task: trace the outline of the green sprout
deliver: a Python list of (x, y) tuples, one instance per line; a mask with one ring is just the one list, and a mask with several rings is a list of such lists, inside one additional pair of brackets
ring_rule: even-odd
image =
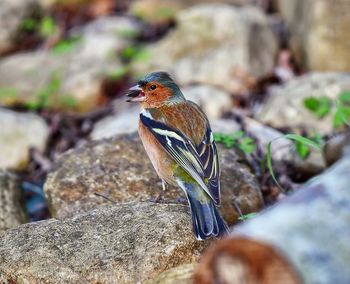
[(236, 146), (244, 152), (244, 153), (249, 154), (253, 153), (256, 147), (254, 140), (250, 137), (246, 135), (244, 131), (237, 131), (237, 132), (227, 135), (229, 134), (214, 133), (214, 138), (216, 142), (225, 145), (226, 148), (231, 148), (234, 146)]
[(72, 52), (76, 46), (77, 44), (81, 39), (81, 37), (77, 36), (73, 37), (71, 37), (60, 41), (52, 48), (52, 52), (57, 55), (60, 55)]
[(245, 221), (252, 218), (258, 214), (255, 212), (251, 212), (251, 213), (240, 215), (242, 216), (238, 217), (238, 220), (243, 221)]
[[(336, 109), (333, 118), (333, 127), (336, 128), (342, 127), (345, 124), (350, 126), (350, 92), (346, 91), (339, 94), (338, 98), (336, 102)], [(328, 98), (324, 96), (319, 97), (309, 97), (304, 99), (304, 106), (309, 110), (314, 113), (317, 118), (321, 119), (329, 115), (333, 107), (332, 101)]]
[(58, 28), (55, 22), (52, 17), (47, 16), (42, 19), (38, 28), (41, 36), (46, 38), (55, 35), (58, 29)]
[(49, 108), (51, 105), (51, 97), (55, 95), (59, 90), (61, 86), (61, 81), (57, 73), (55, 72), (54, 72), (50, 81), (47, 86), (43, 88), (38, 90), (35, 94), (35, 98), (33, 101), (29, 102), (26, 104), (27, 108), (32, 109), (30, 110), (35, 110), (43, 108)]
[(129, 67), (127, 66), (123, 66), (119, 68), (112, 71), (107, 74), (107, 76), (109, 79), (117, 81), (126, 76), (129, 71)]
[(271, 146), (273, 142), (279, 139), (284, 138), (289, 139), (293, 141), (296, 141), (309, 147), (314, 149), (321, 150), (323, 146), (319, 144), (319, 143), (299, 135), (293, 134), (287, 134), (282, 136), (281, 136), (274, 139), (268, 143), (267, 150), (267, 166), (269, 170), (269, 172), (272, 178), (276, 184), (282, 192), (286, 192), (285, 191), (279, 183), (276, 178), (273, 170), (271, 154)]
[(329, 114), (330, 110), (331, 110), (332, 104), (331, 100), (329, 98), (325, 96), (320, 96), (322, 97), (311, 97), (305, 98), (304, 102), (304, 106), (311, 111), (320, 119), (324, 117)]
[(31, 18), (27, 18), (23, 20), (21, 24), (21, 30), (28, 32), (33, 32), (37, 30), (38, 26), (38, 20)]

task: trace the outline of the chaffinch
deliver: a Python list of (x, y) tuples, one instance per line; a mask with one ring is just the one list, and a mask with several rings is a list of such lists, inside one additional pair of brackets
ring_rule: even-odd
[(140, 102), (142, 110), (139, 119), (138, 131), (146, 151), (157, 173), (164, 183), (179, 186), (185, 193), (191, 209), (194, 232), (196, 239), (202, 240), (213, 236), (217, 237), (227, 232), (227, 227), (216, 206), (220, 204), (220, 172), (216, 146), (207, 117), (196, 104), (186, 99), (177, 85), (166, 72), (155, 72), (149, 74), (139, 81), (137, 85), (129, 89), (127, 95), (130, 102)]

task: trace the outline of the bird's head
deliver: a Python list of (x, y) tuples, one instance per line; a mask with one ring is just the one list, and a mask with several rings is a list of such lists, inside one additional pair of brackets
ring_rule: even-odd
[(164, 105), (180, 102), (185, 100), (183, 95), (179, 88), (167, 72), (154, 72), (147, 75), (142, 79), (138, 83), (138, 84), (128, 90), (127, 95), (129, 97), (128, 102), (140, 102), (143, 108), (155, 108), (160, 107)]

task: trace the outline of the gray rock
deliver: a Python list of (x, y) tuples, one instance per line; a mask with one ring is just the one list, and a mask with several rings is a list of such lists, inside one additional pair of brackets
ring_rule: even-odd
[[(48, 176), (44, 188), (52, 216), (60, 219), (76, 215), (81, 212), (85, 212), (109, 201), (97, 196), (94, 193), (102, 194), (117, 202), (123, 202), (136, 200), (143, 201), (157, 196), (161, 189), (161, 182), (147, 157), (137, 133), (108, 139), (90, 142), (66, 153), (57, 161), (52, 172)], [(228, 223), (233, 224), (239, 217), (232, 204), (233, 198), (240, 204), (242, 211), (246, 213), (258, 211), (263, 205), (261, 193), (257, 181), (247, 166), (238, 162), (239, 158), (233, 149), (226, 149), (220, 146), (219, 155), (222, 175), (221, 179), (222, 195), (222, 204), (220, 208)], [(170, 202), (176, 202), (179, 197), (184, 198), (185, 196), (179, 188), (169, 187), (165, 194), (165, 199)]]
[[(347, 268), (349, 263), (350, 249), (348, 245), (350, 241), (350, 231), (348, 226), (350, 218), (350, 193), (348, 189), (350, 180), (349, 170), (350, 166), (350, 155), (344, 155), (342, 159), (322, 174), (309, 182), (292, 195), (288, 197), (272, 208), (263, 212), (240, 226), (237, 226), (231, 236), (247, 238), (273, 247), (293, 266), (304, 283), (347, 283), (350, 278), (350, 272)], [(333, 240), (336, 235), (336, 241)]]
[(83, 215), (61, 221), (52, 219), (20, 226), (0, 234), (0, 280), (6, 283), (140, 283), (157, 275), (164, 270), (186, 263), (191, 263), (197, 260), (202, 250), (207, 246), (208, 242), (199, 242), (194, 239), (191, 227), (191, 218), (187, 207), (180, 205), (145, 203), (129, 203), (100, 208)]
[(132, 2), (129, 8), (129, 14), (137, 17), (148, 23), (155, 24), (163, 23), (174, 19), (175, 15), (180, 11), (199, 4), (208, 3), (227, 3), (239, 6), (255, 4), (260, 1), (252, 0), (192, 0), (188, 1), (184, 0), (177, 1), (167, 0), (138, 0)]
[(106, 117), (97, 122), (94, 126), (94, 128), (90, 136), (93, 140), (97, 140), (105, 138), (109, 138), (117, 135), (124, 134), (129, 134), (137, 131), (140, 110), (140, 106), (137, 104), (125, 102), (125, 99), (117, 99), (113, 104), (113, 114)]
[(149, 54), (149, 59), (132, 64), (134, 73), (141, 74), (156, 70), (167, 70), (174, 74), (180, 84), (185, 85), (192, 83), (199, 83), (217, 86), (230, 92), (242, 92), (251, 86), (254, 79), (265, 75), (273, 69), (275, 57), (277, 52), (277, 42), (265, 16), (258, 8), (250, 7), (236, 8), (226, 4), (202, 4), (185, 10), (179, 13), (176, 18), (177, 22), (177, 27), (159, 42), (149, 46), (145, 52)]
[(205, 112), (209, 119), (219, 118), (226, 112), (232, 109), (232, 100), (230, 94), (224, 91), (214, 87), (206, 85), (198, 85), (194, 86), (190, 86), (182, 88), (182, 91), (187, 99), (192, 101), (199, 105), (204, 112)]
[(272, 93), (256, 116), (259, 121), (277, 128), (289, 127), (296, 131), (304, 129), (310, 132), (318, 132), (322, 134), (330, 133), (333, 129), (332, 118), (335, 110), (335, 106), (329, 115), (321, 119), (317, 118), (314, 114), (304, 106), (304, 99), (310, 97), (316, 97), (325, 96), (335, 102), (341, 92), (350, 90), (350, 75), (346, 73), (312, 73), (292, 80), (284, 86), (276, 88)]
[(324, 158), (326, 162), (327, 166), (329, 166), (333, 164), (340, 159), (345, 152), (345, 149), (350, 146), (350, 132), (346, 132), (344, 133), (340, 133), (333, 136), (328, 140), (324, 147), (323, 152)]
[(185, 264), (165, 271), (159, 274), (159, 275), (152, 279), (146, 282), (146, 284), (190, 284), (194, 283), (192, 278), (195, 268), (196, 265), (193, 263), (190, 264)]
[(310, 1), (298, 0), (293, 1), (287, 0), (278, 0), (279, 9), (282, 15), (286, 20), (288, 26), (291, 33), (291, 46), (300, 64), (309, 69), (315, 71), (337, 71), (348, 72), (350, 68), (350, 56), (348, 51), (350, 47), (350, 39), (344, 35), (350, 33), (350, 19), (348, 15), (350, 4), (349, 0), (339, 0), (335, 1), (319, 0)]
[(124, 68), (117, 58), (114, 53), (126, 47), (130, 42), (123, 33), (137, 32), (137, 26), (131, 19), (120, 17), (99, 18), (85, 27), (71, 31), (72, 35), (81, 37), (68, 53), (58, 54), (51, 51), (38, 51), (12, 55), (0, 61), (0, 85), (2, 89), (8, 90), (8, 95), (0, 94), (0, 102), (4, 105), (12, 105), (18, 103), (32, 103), (37, 101), (37, 95), (39, 91), (54, 88), (53, 92), (49, 94), (49, 107), (54, 107), (84, 112), (94, 109), (100, 102), (102, 82), (114, 72)]
[(16, 35), (24, 19), (29, 16), (35, 11), (37, 13), (41, 9), (39, 0), (1, 0), (0, 3), (0, 54), (10, 49), (14, 41)]
[(22, 193), (19, 182), (18, 178), (13, 174), (9, 172), (0, 169), (0, 231), (15, 227), (26, 222), (27, 221), (27, 217), (24, 205)]
[(42, 152), (43, 152), (46, 146), (49, 130), (44, 120), (35, 114), (16, 112), (2, 108), (0, 108), (0, 120), (2, 124), (0, 134), (0, 168), (20, 170), (25, 169), (28, 163), (29, 157), (29, 151), (32, 147), (37, 149)]

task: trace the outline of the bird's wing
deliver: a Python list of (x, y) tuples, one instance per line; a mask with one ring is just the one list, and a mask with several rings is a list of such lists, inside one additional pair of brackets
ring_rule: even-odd
[(149, 115), (145, 113), (140, 113), (140, 120), (150, 131), (173, 159), (191, 176), (195, 179), (198, 183), (208, 194), (217, 205), (220, 200), (219, 171), (219, 167), (216, 147), (210, 127), (208, 125), (202, 141), (201, 141), (197, 147), (192, 141), (179, 131), (159, 121), (155, 120)]
[(212, 131), (211, 130), (209, 124), (207, 126), (206, 132), (201, 143), (196, 147), (196, 152), (197, 152), (204, 170), (204, 175), (207, 181), (207, 186), (211, 194), (214, 198), (214, 200), (218, 205), (220, 202), (220, 172), (218, 156), (217, 150)]

